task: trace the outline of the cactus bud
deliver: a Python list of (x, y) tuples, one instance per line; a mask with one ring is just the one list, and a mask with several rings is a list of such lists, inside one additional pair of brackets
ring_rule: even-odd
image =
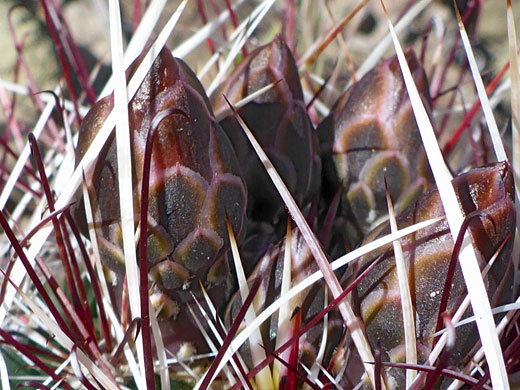
[[(205, 283), (211, 268), (228, 248), (228, 238), (225, 217), (227, 213), (237, 238), (242, 237), (245, 229), (246, 187), (240, 175), (237, 160), (228, 138), (214, 118), (207, 96), (195, 75), (182, 60), (173, 58), (167, 49), (163, 49), (129, 105), (129, 118), (131, 137), (134, 201), (135, 220), (139, 222), (144, 157), (146, 138), (151, 130), (156, 131), (152, 147), (149, 189), (148, 234), (148, 258), (150, 274), (164, 291), (176, 291), (186, 286), (190, 278), (197, 276)], [(122, 245), (115, 138), (112, 134), (101, 152), (93, 168), (86, 178), (92, 204), (97, 237), (103, 262), (113, 270), (124, 272)], [(91, 141), (99, 130), (111, 107), (111, 96), (100, 101), (90, 110), (81, 127), (75, 161), (80, 159)], [(156, 129), (151, 129), (154, 118), (167, 110), (171, 112), (158, 124)], [(86, 230), (85, 220), (79, 207), (75, 211), (79, 224)]]
[[(221, 95), (228, 97), (232, 102), (236, 102), (272, 83), (278, 82), (273, 88), (239, 109), (239, 113), (253, 133), (281, 176), (291, 193), (301, 207), (311, 200), (319, 190), (321, 170), (321, 164), (316, 133), (307, 115), (297, 69), (291, 52), (281, 37), (277, 37), (272, 42), (253, 51), (234, 72), (221, 88), (215, 93), (214, 106), (217, 117), (229, 108)], [(230, 138), (243, 171), (249, 191), (248, 206), (248, 216), (260, 221), (271, 221), (279, 219), (280, 213), (285, 207), (282, 200), (240, 126), (233, 115), (228, 115), (219, 122)]]
[[(424, 190), (430, 175), (423, 146), (397, 58), (394, 56), (377, 66), (351, 87), (345, 93), (335, 104), (328, 117), (324, 119), (318, 128), (328, 191), (335, 193), (339, 185), (343, 185), (343, 211), (354, 225), (358, 236), (363, 236), (387, 211), (384, 180), (386, 176), (389, 191), (397, 210), (402, 210)], [(428, 85), (424, 71), (412, 50), (407, 50), (406, 58), (425, 107), (431, 107)], [(358, 238), (354, 238), (352, 244), (355, 244)]]
[[(409, 271), (409, 282), (416, 319), (416, 330), (419, 364), (426, 360), (431, 350), (443, 292), (454, 244), (446, 218), (401, 240)], [(495, 163), (458, 176), (452, 181), (461, 208), (465, 215), (477, 210), (490, 216), (473, 218), (469, 223), (469, 231), (481, 269), (487, 264), (503, 242), (511, 236), (515, 228), (515, 216), (513, 180), (510, 166), (506, 163)], [(361, 270), (379, 256), (384, 256), (371, 272), (361, 281), (356, 290), (360, 314), (364, 321), (369, 340), (374, 347), (379, 339), (387, 361), (404, 362), (404, 332), (402, 322), (402, 308), (392, 245), (389, 245), (361, 258)], [(492, 305), (502, 304), (511, 300), (512, 286), (512, 271), (509, 260), (511, 255), (512, 239), (509, 239), (490, 269), (484, 280)], [(433, 188), (419, 199), (416, 207), (410, 206), (397, 219), (397, 225), (401, 229), (416, 223), (444, 215), (442, 203), (437, 189)], [(479, 338), (476, 328), (473, 323), (456, 329), (457, 343), (449, 364), (459, 364)], [(465, 281), (457, 263), (447, 304), (447, 312), (453, 315), (466, 295)], [(390, 226), (386, 223), (376, 228), (368, 237), (367, 242), (390, 233)], [(404, 388), (404, 370), (390, 369), (389, 373), (399, 384), (398, 388)]]

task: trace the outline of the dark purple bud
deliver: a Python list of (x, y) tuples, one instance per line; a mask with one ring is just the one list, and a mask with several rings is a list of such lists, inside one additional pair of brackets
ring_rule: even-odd
[[(326, 179), (326, 188), (333, 196), (339, 185), (343, 185), (343, 211), (361, 235), (369, 231), (379, 219), (387, 214), (387, 208), (384, 178), (386, 177), (389, 192), (397, 210), (402, 210), (422, 193), (430, 177), (429, 169), (421, 139), (397, 58), (395, 56), (378, 65), (350, 88), (335, 104), (329, 115), (318, 127)], [(426, 77), (422, 67), (412, 50), (407, 50), (405, 56), (424, 104), (429, 109), (431, 105)]]
[[(312, 200), (319, 190), (321, 170), (321, 164), (316, 133), (307, 115), (297, 68), (291, 52), (281, 37), (277, 37), (272, 42), (253, 51), (233, 73), (220, 90), (216, 91), (213, 103), (217, 117), (229, 108), (223, 97), (224, 94), (231, 102), (237, 102), (271, 83), (277, 83), (273, 88), (239, 109), (239, 113), (253, 133), (281, 176), (293, 196), (302, 207)], [(249, 192), (248, 205), (248, 215), (257, 220), (270, 222), (279, 218), (284, 208), (282, 200), (240, 126), (231, 113), (219, 122), (230, 138), (236, 152), (246, 180)]]
[[(152, 147), (149, 190), (148, 228), (148, 247), (147, 251), (150, 274), (165, 291), (181, 289), (191, 277), (196, 276), (205, 282), (210, 269), (228, 249), (228, 238), (225, 215), (229, 217), (235, 234), (240, 240), (245, 231), (246, 188), (240, 174), (237, 160), (229, 140), (215, 119), (202, 85), (185, 63), (172, 57), (168, 49), (163, 49), (129, 105), (129, 113), (131, 136), (135, 222), (139, 221), (144, 158), (146, 140), (155, 118), (162, 113), (170, 113), (156, 125)], [(124, 272), (115, 139), (113, 134), (104, 147), (87, 180), (103, 262), (115, 271)], [(106, 117), (112, 104), (108, 96), (96, 104), (87, 115), (80, 129), (76, 160), (80, 159)], [(75, 215), (86, 231), (82, 210), (78, 208)]]

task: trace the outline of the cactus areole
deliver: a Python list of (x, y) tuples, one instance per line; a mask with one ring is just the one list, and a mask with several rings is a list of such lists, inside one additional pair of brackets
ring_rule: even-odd
[[(147, 136), (151, 130), (155, 131), (152, 147), (149, 190), (147, 253), (149, 274), (164, 292), (175, 292), (187, 288), (194, 276), (206, 285), (219, 284), (228, 274), (223, 257), (229, 246), (226, 224), (226, 214), (238, 239), (245, 234), (245, 216), (247, 193), (231, 143), (215, 119), (206, 94), (196, 76), (183, 61), (173, 58), (169, 50), (163, 49), (155, 61), (142, 84), (129, 104), (129, 116), (132, 156), (134, 203), (135, 220), (139, 221), (145, 148)], [(96, 235), (103, 263), (118, 273), (124, 272), (118, 186), (118, 176), (115, 135), (112, 134), (86, 178), (93, 213)], [(76, 153), (76, 165), (103, 124), (113, 104), (111, 95), (96, 103), (89, 112), (81, 125)], [(85, 234), (87, 229), (83, 206), (79, 203), (75, 210), (76, 220)], [(167, 111), (172, 113), (159, 122), (156, 129), (150, 129), (156, 116)]]

